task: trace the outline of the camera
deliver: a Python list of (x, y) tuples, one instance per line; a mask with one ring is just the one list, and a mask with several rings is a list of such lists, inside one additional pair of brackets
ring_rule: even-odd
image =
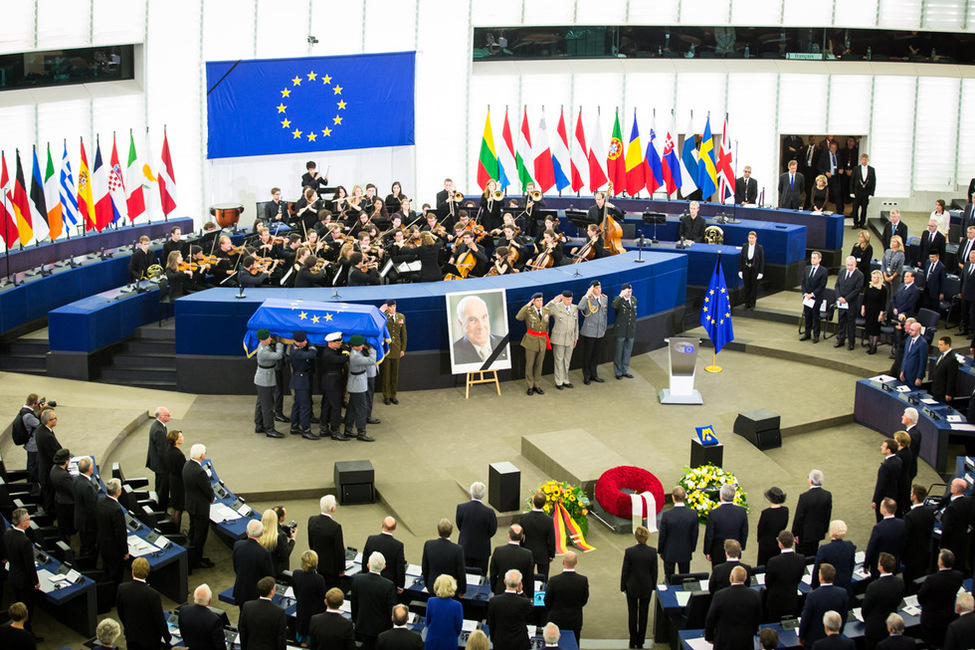
[(39, 406), (42, 407), (49, 406), (53, 408), (57, 407), (57, 403), (54, 399), (49, 402), (46, 399), (46, 397), (42, 397), (39, 402)]
[(298, 522), (295, 520), (291, 520), (289, 524), (288, 525), (290, 532), (293, 536), (296, 531), (298, 526)]

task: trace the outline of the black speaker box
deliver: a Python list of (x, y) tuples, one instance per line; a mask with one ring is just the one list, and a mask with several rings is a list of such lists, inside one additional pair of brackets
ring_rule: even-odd
[(780, 416), (763, 408), (739, 414), (734, 425), (734, 432), (744, 437), (761, 450), (781, 447)]

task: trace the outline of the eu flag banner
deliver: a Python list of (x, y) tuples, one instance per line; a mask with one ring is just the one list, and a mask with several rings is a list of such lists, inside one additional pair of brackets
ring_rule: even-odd
[(324, 345), (326, 335), (332, 332), (341, 332), (345, 341), (353, 334), (362, 334), (368, 344), (377, 349), (377, 361), (381, 361), (388, 350), (389, 335), (385, 315), (375, 306), (344, 303), (278, 299), (272, 298), (264, 301), (247, 323), (247, 330), (243, 342), (245, 351), (249, 357), (256, 352), (258, 341), (256, 334), (258, 329), (265, 328), (280, 338), (290, 340), (296, 330), (306, 331), (308, 342), (315, 345)]
[(730, 298), (721, 265), (721, 259), (719, 255), (702, 307), (700, 319), (701, 325), (706, 331), (714, 346), (715, 353), (719, 353), (723, 346), (734, 340), (734, 335), (731, 316)]
[(217, 158), (414, 145), (414, 104), (415, 52), (347, 56), (207, 62), (207, 86), (208, 158)]

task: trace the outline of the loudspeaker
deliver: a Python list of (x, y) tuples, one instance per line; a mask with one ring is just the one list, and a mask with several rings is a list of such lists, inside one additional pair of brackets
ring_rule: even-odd
[(507, 512), (520, 510), (520, 470), (510, 462), (490, 463), (489, 470), (488, 499), (490, 505), (500, 512)]
[(759, 449), (763, 450), (781, 447), (780, 416), (763, 408), (751, 411), (739, 414), (734, 425), (734, 432), (744, 437)]
[(340, 505), (371, 503), (375, 501), (374, 480), (374, 469), (369, 459), (359, 461), (340, 461), (334, 463), (333, 476), (337, 491)]

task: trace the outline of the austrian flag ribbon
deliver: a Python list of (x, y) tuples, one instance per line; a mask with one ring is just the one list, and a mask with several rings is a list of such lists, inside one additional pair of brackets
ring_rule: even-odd
[(584, 537), (581, 529), (569, 514), (564, 505), (560, 503), (554, 503), (553, 520), (555, 525), (556, 549), (556, 554), (564, 554), (567, 549), (567, 542), (570, 540), (575, 547), (585, 553), (596, 549), (587, 543)]

